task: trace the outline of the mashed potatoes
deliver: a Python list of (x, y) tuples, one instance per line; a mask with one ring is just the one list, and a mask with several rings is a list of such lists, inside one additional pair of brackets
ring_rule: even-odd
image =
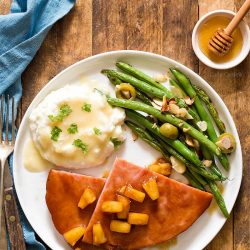
[(103, 163), (108, 156), (113, 152), (114, 148), (120, 145), (125, 139), (121, 126), (125, 118), (125, 114), (123, 110), (119, 108), (113, 108), (107, 103), (106, 98), (96, 91), (91, 89), (87, 86), (67, 86), (50, 93), (32, 112), (30, 116), (30, 128), (33, 141), (40, 153), (42, 157), (58, 166), (69, 168), (82, 168), (93, 167)]

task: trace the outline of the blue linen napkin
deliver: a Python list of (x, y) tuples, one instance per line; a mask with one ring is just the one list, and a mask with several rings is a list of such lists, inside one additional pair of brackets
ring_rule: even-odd
[[(48, 32), (54, 23), (68, 13), (75, 3), (75, 0), (13, 0), (10, 12), (8, 15), (0, 15), (0, 94), (8, 94), (15, 97), (16, 107), (20, 100), (22, 94), (21, 75), (27, 66), (31, 61), (40, 47)], [(27, 249), (30, 250), (44, 250), (46, 249), (44, 245), (36, 240), (34, 232), (20, 208), (19, 210)], [(12, 156), (10, 162), (10, 167), (12, 171)]]

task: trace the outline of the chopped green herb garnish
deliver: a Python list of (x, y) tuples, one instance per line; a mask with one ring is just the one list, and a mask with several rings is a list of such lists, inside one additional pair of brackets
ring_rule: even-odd
[(102, 133), (100, 129), (96, 128), (93, 129), (95, 134), (97, 135), (101, 135)]
[(61, 106), (59, 111), (57, 115), (50, 115), (48, 116), (51, 121), (54, 122), (59, 122), (63, 121), (64, 118), (69, 115), (72, 111), (71, 107), (67, 104), (65, 104)]
[(91, 112), (91, 104), (85, 103), (84, 104), (82, 107), (82, 110), (87, 112)]
[(78, 132), (78, 127), (76, 123), (72, 123), (68, 129), (67, 130), (69, 134), (74, 134)]
[(111, 136), (110, 141), (114, 144), (114, 148), (117, 149), (123, 142), (117, 139), (118, 138), (112, 138)]
[(59, 127), (56, 126), (52, 128), (51, 133), (51, 139), (55, 141), (58, 141), (59, 136), (62, 131)]
[(84, 154), (86, 154), (88, 151), (88, 146), (84, 143), (83, 142), (81, 139), (76, 139), (75, 141), (74, 139), (73, 145), (81, 149)]

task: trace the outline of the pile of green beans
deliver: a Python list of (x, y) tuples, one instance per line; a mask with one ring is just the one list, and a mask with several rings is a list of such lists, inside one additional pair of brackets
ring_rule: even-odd
[[(117, 61), (116, 66), (122, 71), (105, 69), (101, 72), (106, 75), (112, 84), (116, 86), (124, 83), (128, 83), (134, 87), (136, 92), (136, 99), (134, 100), (115, 98), (107, 96), (107, 102), (112, 106), (124, 108), (126, 111), (126, 125), (144, 141), (156, 150), (160, 152), (167, 162), (173, 156), (185, 164), (187, 169), (183, 175), (189, 180), (190, 185), (203, 191), (208, 191), (212, 193), (219, 207), (226, 218), (230, 217), (229, 216), (224, 200), (217, 186), (216, 182), (221, 182), (226, 180), (218, 167), (215, 163), (214, 158), (217, 157), (225, 169), (229, 170), (229, 162), (226, 155), (222, 153), (220, 149), (215, 143), (218, 137), (215, 130), (211, 117), (212, 117), (218, 129), (221, 133), (225, 133), (225, 127), (209, 97), (203, 90), (193, 85), (187, 76), (177, 69), (170, 69), (175, 79), (170, 79), (170, 84), (179, 90), (183, 97), (188, 96), (194, 100), (193, 104), (187, 105), (184, 99), (175, 95), (165, 86), (146, 74), (126, 63)], [(153, 106), (153, 98), (163, 99), (164, 97), (168, 99), (173, 99), (178, 106), (187, 110), (192, 119), (188, 120), (184, 120), (166, 112), (162, 112)], [(182, 133), (187, 134), (200, 143), (200, 156), (191, 148), (180, 137), (176, 139), (169, 139), (160, 132), (160, 124), (167, 123), (174, 125)], [(207, 130), (203, 133), (196, 124), (199, 120), (207, 122)], [(153, 116), (158, 122), (154, 123), (147, 119), (147, 115)], [(211, 166), (207, 167), (203, 164), (203, 160), (211, 160)], [(204, 103), (207, 108), (204, 107)]]

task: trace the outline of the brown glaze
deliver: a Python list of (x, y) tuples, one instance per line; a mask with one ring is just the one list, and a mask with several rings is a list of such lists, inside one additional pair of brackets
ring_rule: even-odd
[[(137, 249), (163, 242), (172, 238), (189, 228), (209, 206), (212, 199), (212, 194), (201, 191), (180, 183), (161, 175), (152, 172), (147, 169), (136, 166), (124, 160), (116, 159), (114, 167), (107, 180), (102, 193), (86, 230), (83, 240), (88, 243), (92, 243), (92, 228), (95, 223), (100, 222), (103, 228), (108, 241), (105, 247), (109, 249)], [(134, 226), (129, 234), (123, 234), (112, 232), (109, 229), (111, 219), (117, 218), (115, 214), (109, 214), (101, 212), (101, 207), (104, 201), (111, 200), (115, 200), (117, 192), (123, 185), (130, 184), (135, 188), (143, 192), (142, 183), (152, 177), (156, 177), (160, 196), (158, 200), (152, 201), (147, 195), (143, 203), (132, 201), (130, 211), (137, 212), (146, 213), (150, 216), (148, 225), (144, 226)]]
[(78, 174), (71, 173), (63, 171), (51, 170), (48, 176), (46, 190), (46, 202), (52, 218), (55, 227), (60, 234), (63, 234), (68, 231), (78, 226), (84, 225), (87, 226), (96, 205), (96, 202), (83, 209), (78, 208), (78, 203), (83, 192), (89, 186), (95, 193), (98, 198), (105, 183), (105, 179), (92, 177)]

